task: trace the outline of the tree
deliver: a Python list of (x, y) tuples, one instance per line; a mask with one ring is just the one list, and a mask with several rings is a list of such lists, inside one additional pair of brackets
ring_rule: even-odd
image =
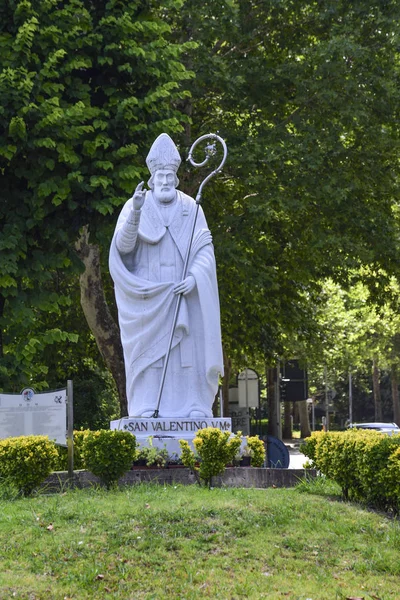
[[(219, 130), (228, 142), (230, 157), (224, 178), (214, 184), (214, 198), (206, 208), (214, 235), (219, 271), (224, 339), (230, 354), (238, 354), (238, 348), (262, 352), (272, 357), (283, 352), (285, 335), (300, 329), (305, 336), (314, 321), (307, 304), (319, 291), (319, 282), (329, 275), (347, 286), (360, 265), (385, 266), (387, 273), (397, 273), (398, 225), (394, 204), (398, 183), (395, 170), (398, 142), (397, 109), (399, 105), (398, 76), (398, 54), (395, 43), (398, 35), (399, 8), (396, 2), (314, 3), (242, 1), (204, 6), (204, 12), (212, 10), (212, 19), (205, 20), (203, 11), (192, 1), (185, 2), (182, 13), (183, 24), (190, 20), (192, 26), (181, 30), (201, 45), (189, 63), (198, 76), (191, 84), (190, 112), (193, 117), (192, 137), (210, 130)], [(375, 290), (378, 279), (375, 275), (367, 283)], [(381, 284), (388, 281), (381, 271)]]
[[(47, 368), (43, 360), (44, 349), (58, 341), (75, 342), (77, 335), (47, 326), (44, 315), (50, 311), (57, 319), (70, 301), (68, 294), (57, 287), (58, 274), (76, 276), (81, 273), (82, 295), (86, 302), (87, 314), (96, 337), (103, 324), (100, 317), (108, 314), (98, 270), (100, 245), (107, 249), (114, 219), (109, 217), (125, 201), (144, 174), (144, 158), (150, 142), (164, 129), (172, 133), (182, 129), (185, 118), (175, 107), (187, 94), (185, 87), (190, 74), (180, 62), (180, 55), (190, 47), (169, 42), (169, 27), (151, 1), (116, 1), (91, 3), (85, 0), (68, 0), (61, 5), (55, 0), (19, 1), (12, 3), (2, 3), (0, 9), (0, 41), (2, 50), (0, 61), (0, 166), (3, 182), (0, 206), (1, 250), (0, 306), (1, 348), (1, 387), (20, 388), (22, 383), (34, 380), (38, 388), (46, 385)], [(112, 369), (119, 388), (123, 411), (125, 401), (118, 371), (122, 368), (121, 351), (116, 330), (107, 325), (108, 350), (98, 335), (100, 350)], [(164, 2), (164, 11), (174, 7), (179, 1)], [(75, 242), (83, 265), (75, 251)]]
[[(397, 40), (400, 8), (395, 1), (305, 2), (262, 0), (169, 1), (160, 8), (150, 1), (95, 3), (71, 0), (60, 7), (52, 0), (44, 0), (33, 7), (24, 1), (1, 8), (1, 116), (5, 132), (0, 142), (7, 205), (0, 208), (4, 238), (2, 295), (4, 307), (3, 328), (10, 320), (18, 280), (18, 293), (34, 298), (33, 260), (42, 281), (41, 263), (45, 264), (48, 290), (54, 290), (54, 269), (82, 269), (71, 248), (83, 226), (89, 225), (89, 243), (107, 248), (111, 234), (111, 216), (144, 175), (144, 159), (151, 142), (162, 129), (178, 136), (182, 153), (199, 134), (217, 130), (228, 141), (229, 159), (223, 174), (207, 187), (204, 208), (214, 239), (219, 275), (224, 346), (228, 364), (240, 365), (243, 355), (270, 363), (290, 350), (291, 339), (311, 340), (316, 330), (314, 309), (327, 276), (347, 287), (360, 279), (369, 287), (372, 301), (381, 294), (391, 275), (398, 276), (398, 217), (394, 201), (398, 190), (397, 165), (399, 85)], [(194, 178), (183, 170), (182, 188), (192, 194), (203, 175), (199, 171)], [(22, 326), (11, 332), (8, 325), (4, 340), (9, 358), (11, 339), (23, 339)], [(61, 298), (53, 297), (55, 315), (61, 311)], [(36, 323), (31, 314), (19, 322)], [(89, 309), (93, 315), (97, 296)], [(19, 211), (10, 216), (9, 206)], [(197, 76), (188, 80), (190, 70)]]
[[(307, 357), (310, 367), (310, 374), (312, 385), (321, 388), (324, 370), (327, 370), (330, 385), (334, 388), (345, 389), (345, 414), (348, 415), (348, 372), (352, 372), (354, 381), (369, 378), (373, 393), (375, 421), (382, 421), (381, 376), (380, 371), (391, 372), (393, 413), (398, 416), (397, 381), (396, 377), (399, 358), (398, 335), (400, 326), (399, 295), (398, 283), (393, 278), (386, 290), (388, 301), (382, 305), (375, 304), (367, 287), (360, 282), (348, 291), (329, 280), (325, 282), (319, 305), (314, 308), (318, 332), (315, 336), (312, 343), (306, 347), (298, 347), (298, 351)], [(336, 401), (341, 402), (340, 393)]]

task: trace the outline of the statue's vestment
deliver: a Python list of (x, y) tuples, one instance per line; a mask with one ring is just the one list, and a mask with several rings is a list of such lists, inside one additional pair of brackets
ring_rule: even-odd
[[(118, 251), (116, 241), (119, 231), (132, 213), (132, 199), (126, 203), (118, 220), (110, 251), (110, 272), (114, 281), (126, 372), (129, 416), (138, 417), (156, 408), (159, 387), (177, 300), (173, 287), (182, 280), (183, 267), (196, 211), (196, 204), (193, 199), (181, 192), (177, 192), (177, 199), (172, 205), (159, 205), (148, 190), (141, 214), (134, 250), (124, 255)], [(211, 236), (201, 206), (197, 217), (188, 266), (187, 275), (192, 275), (196, 282), (195, 289), (182, 297), (159, 410), (160, 417), (188, 417), (192, 411), (198, 411), (208, 417), (212, 416), (212, 406), (218, 387), (218, 375), (223, 372), (219, 303), (215, 260)]]

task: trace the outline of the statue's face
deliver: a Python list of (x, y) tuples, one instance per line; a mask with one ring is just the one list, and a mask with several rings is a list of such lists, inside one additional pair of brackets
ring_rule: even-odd
[(167, 170), (157, 170), (154, 176), (154, 186), (153, 193), (155, 197), (158, 201), (167, 203), (173, 201), (176, 195), (176, 175), (174, 171), (165, 169)]

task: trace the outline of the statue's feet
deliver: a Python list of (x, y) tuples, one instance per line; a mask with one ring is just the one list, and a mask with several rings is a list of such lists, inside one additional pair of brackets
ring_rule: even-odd
[(191, 411), (190, 415), (188, 416), (191, 418), (197, 418), (201, 417), (205, 418), (206, 416), (207, 415), (203, 412), (199, 411), (194, 410), (196, 411)]

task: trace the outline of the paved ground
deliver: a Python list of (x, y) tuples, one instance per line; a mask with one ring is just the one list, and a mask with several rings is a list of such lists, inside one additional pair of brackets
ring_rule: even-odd
[(299, 469), (303, 468), (303, 463), (308, 459), (300, 452), (299, 448), (301, 441), (299, 440), (283, 440), (284, 444), (285, 444), (289, 451), (290, 458), (289, 469)]

